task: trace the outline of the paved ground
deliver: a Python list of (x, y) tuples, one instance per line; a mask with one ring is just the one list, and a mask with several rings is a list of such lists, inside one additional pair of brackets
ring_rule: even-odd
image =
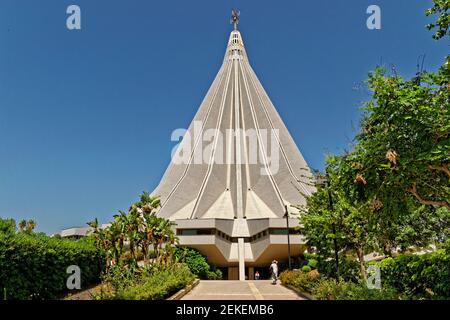
[(277, 285), (272, 285), (270, 280), (246, 281), (233, 281), (229, 280), (217, 281), (207, 280), (209, 281), (202, 281), (190, 292), (181, 299), (184, 300), (305, 300), (293, 291), (285, 287), (278, 283)]
[(100, 294), (102, 289), (105, 290), (107, 289), (107, 286), (103, 284), (98, 284), (82, 290), (78, 290), (63, 297), (62, 298), (62, 299), (69, 300), (93, 300), (93, 296), (97, 294)]

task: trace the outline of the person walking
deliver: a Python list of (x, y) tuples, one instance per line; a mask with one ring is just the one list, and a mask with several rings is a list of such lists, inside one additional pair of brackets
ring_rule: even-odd
[(271, 265), (270, 266), (271, 276), (272, 274), (272, 280), (273, 280), (272, 284), (277, 284), (278, 272), (278, 262), (277, 260), (273, 260)]
[(259, 280), (260, 279), (260, 275), (258, 271), (256, 271), (255, 276), (255, 280)]

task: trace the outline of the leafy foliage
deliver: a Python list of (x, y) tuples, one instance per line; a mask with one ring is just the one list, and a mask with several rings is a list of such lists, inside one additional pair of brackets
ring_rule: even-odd
[[(303, 213), (300, 217), (300, 231), (307, 237), (308, 245), (316, 251), (322, 260), (334, 259), (334, 242), (336, 242), (339, 251), (350, 251), (360, 259), (361, 278), (365, 278), (364, 257), (365, 251), (375, 247), (375, 231), (377, 227), (377, 216), (373, 214), (372, 200), (360, 182), (355, 181), (355, 171), (352, 158), (349, 154), (345, 156), (331, 156), (327, 158), (327, 185), (318, 186), (317, 192), (307, 198), (307, 205), (298, 207)], [(329, 205), (332, 198), (333, 206)]]
[[(99, 299), (114, 299), (147, 300), (162, 299), (191, 283), (197, 273), (205, 277), (217, 277), (216, 273), (208, 265), (205, 258), (195, 251), (189, 251), (187, 256), (177, 257), (175, 253), (179, 250), (175, 246), (178, 241), (172, 227), (174, 223), (164, 218), (156, 216), (156, 210), (160, 204), (160, 198), (152, 196), (147, 192), (143, 192), (138, 202), (132, 204), (126, 212), (120, 210), (107, 228), (100, 228), (97, 219), (87, 223), (93, 229), (93, 236), (97, 245), (107, 254), (108, 266), (103, 276), (103, 281), (107, 288), (94, 298)], [(189, 262), (189, 267), (185, 264), (176, 262), (176, 260)], [(195, 274), (190, 271), (190, 266)]]
[(380, 289), (370, 289), (362, 283), (355, 283), (350, 281), (338, 280), (322, 276), (317, 273), (309, 272), (308, 273), (298, 270), (281, 272), (280, 280), (284, 283), (292, 286), (303, 292), (311, 294), (315, 299), (322, 300), (389, 300), (398, 299), (399, 296), (395, 289), (388, 287)]
[(16, 231), (16, 223), (14, 219), (4, 219), (0, 218), (0, 234), (9, 235), (13, 235)]
[(383, 283), (393, 287), (401, 292), (405, 292), (408, 296), (416, 298), (427, 298), (450, 299), (450, 251), (442, 249), (435, 252), (422, 255), (404, 254), (394, 258), (391, 257), (376, 263), (380, 268), (382, 273), (381, 278)]
[(78, 241), (73, 240), (52, 238), (42, 234), (30, 234), (22, 231), (16, 234), (8, 234), (1, 232), (0, 237), (0, 292), (6, 291), (6, 299), (51, 299), (66, 291), (66, 282), (68, 275), (65, 270), (71, 265), (78, 265), (81, 270), (81, 283), (82, 287), (98, 282), (104, 265), (104, 258), (102, 254), (90, 239), (86, 239)]
[[(434, 242), (440, 243), (448, 237), (450, 225), (450, 55), (436, 72), (419, 71), (412, 79), (404, 79), (394, 71), (390, 74), (380, 67), (369, 73), (367, 84), (372, 93), (372, 99), (364, 104), (364, 113), (360, 125), (360, 130), (351, 150), (339, 155), (327, 157), (326, 168), (327, 184), (318, 186), (317, 192), (307, 199), (307, 206), (299, 207), (303, 212), (300, 221), (302, 233), (306, 236), (309, 247), (319, 255), (321, 260), (333, 259), (335, 242), (340, 256), (356, 256), (360, 264), (361, 279), (365, 277), (364, 253), (379, 251), (391, 256), (396, 250), (404, 251), (411, 246), (424, 246)], [(427, 15), (438, 14), (438, 21), (428, 27), (439, 29), (434, 38), (442, 38), (448, 33), (449, 19), (448, 11), (450, 2), (446, 0), (434, 0), (434, 7), (427, 11)]]
[(306, 272), (298, 270), (289, 270), (281, 273), (279, 277), (282, 283), (290, 285), (298, 289), (303, 292), (311, 293), (321, 280), (323, 278), (321, 275), (313, 274), (309, 273), (311, 272)]
[(434, 39), (438, 40), (446, 35), (450, 35), (449, 27), (450, 21), (450, 13), (448, 12), (450, 9), (450, 0), (433, 0), (433, 7), (425, 11), (427, 16), (438, 14), (437, 22), (428, 24), (427, 27), (429, 30), (437, 28), (438, 29), (433, 36)]
[[(97, 243), (106, 253), (108, 261), (108, 265), (117, 265), (123, 263), (137, 265), (138, 260), (142, 257), (145, 265), (150, 264), (150, 259), (152, 255), (157, 263), (169, 263), (172, 256), (173, 246), (177, 241), (177, 239), (172, 228), (173, 223), (166, 219), (156, 216), (155, 212), (160, 203), (159, 197), (153, 197), (148, 192), (144, 192), (140, 197), (141, 200), (131, 205), (127, 212), (119, 210), (118, 214), (114, 215), (114, 219), (107, 228), (99, 228), (99, 224), (97, 219), (87, 223), (93, 229), (93, 235)], [(124, 248), (126, 243), (128, 243), (128, 248)]]
[(187, 266), (183, 264), (175, 264), (162, 268), (150, 268), (146, 269), (141, 273), (136, 273), (130, 270), (124, 272), (124, 270), (116, 267), (115, 271), (111, 271), (108, 278), (113, 284), (114, 289), (103, 293), (96, 297), (98, 299), (108, 300), (112, 299), (131, 300), (156, 300), (166, 298), (177, 291), (183, 288), (194, 280), (195, 276), (192, 274)]
[(444, 65), (437, 73), (423, 72), (409, 80), (405, 80), (397, 75), (387, 75), (381, 67), (377, 69), (369, 75), (368, 83), (374, 94), (374, 100), (365, 104), (365, 114), (361, 123), (362, 131), (357, 137), (358, 143), (355, 147), (355, 155), (359, 168), (359, 172), (366, 179), (368, 191), (376, 195), (382, 206), (386, 206), (397, 198), (412, 197), (421, 204), (450, 208), (450, 137), (450, 92), (449, 88), (450, 68)]
[(186, 247), (176, 247), (174, 254), (176, 259), (181, 262), (186, 263), (189, 268), (191, 272), (200, 278), (214, 280), (222, 278), (222, 274), (220, 270), (212, 268), (208, 263), (207, 258), (198, 251), (194, 249)]
[[(339, 264), (340, 278), (346, 281), (357, 282), (361, 279), (360, 273), (360, 267), (358, 262), (351, 256), (347, 256), (341, 255), (340, 257)], [(323, 275), (327, 277), (336, 277), (335, 270), (335, 261), (331, 259), (326, 259), (318, 258), (318, 263), (317, 268), (319, 272)]]

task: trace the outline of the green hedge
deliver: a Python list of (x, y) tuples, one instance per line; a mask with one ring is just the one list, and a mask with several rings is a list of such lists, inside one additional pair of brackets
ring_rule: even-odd
[(450, 299), (450, 250), (441, 249), (434, 252), (422, 255), (402, 254), (394, 258), (387, 258), (375, 264), (380, 267), (382, 284), (391, 286), (413, 298), (425, 298)]
[(71, 265), (78, 265), (81, 270), (81, 287), (83, 288), (90, 284), (98, 282), (104, 265), (104, 256), (89, 239), (73, 240), (49, 237), (43, 234), (29, 234), (22, 232), (13, 234), (0, 233), (0, 282), (1, 298), (12, 299), (52, 299), (67, 291), (66, 284), (67, 278), (71, 275), (66, 273), (66, 269)]

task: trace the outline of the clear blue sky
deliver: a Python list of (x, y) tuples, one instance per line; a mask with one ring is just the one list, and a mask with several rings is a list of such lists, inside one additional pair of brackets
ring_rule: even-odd
[[(326, 152), (337, 152), (349, 146), (358, 124), (361, 102), (369, 98), (365, 90), (354, 90), (380, 61), (389, 66), (393, 63), (401, 74), (409, 76), (416, 72), (417, 58), (426, 53), (425, 69), (434, 70), (449, 52), (448, 43), (434, 41), (424, 25), (431, 20), (423, 14), (431, 2), (427, 0), (353, 0), (267, 1), (259, 0), (225, 1), (197, 0), (193, 1), (83, 0), (0, 0), (0, 217), (36, 218), (39, 231), (54, 232), (65, 227), (80, 226), (95, 217), (106, 223), (118, 209), (126, 209), (143, 190), (153, 190), (167, 166), (174, 143), (169, 140), (173, 129), (187, 127), (220, 66), (231, 27), (229, 23), (230, 8), (237, 6), (241, 11), (240, 27), (251, 63), (310, 166), (321, 170)], [(69, 31), (66, 27), (66, 7), (71, 4), (80, 5), (82, 12), (82, 31)], [(373, 3), (382, 8), (382, 30), (369, 31), (366, 26), (366, 8)]]

